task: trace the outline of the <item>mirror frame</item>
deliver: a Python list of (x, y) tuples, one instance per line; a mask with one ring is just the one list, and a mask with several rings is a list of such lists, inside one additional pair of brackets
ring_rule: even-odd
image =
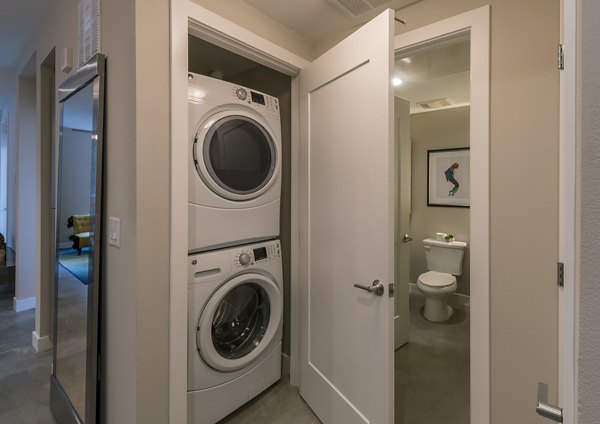
[[(91, 278), (88, 283), (87, 302), (86, 369), (85, 417), (82, 421), (56, 375), (57, 344), (58, 282), (58, 254), (55, 260), (55, 273), (53, 335), (54, 343), (50, 390), (50, 406), (55, 419), (62, 424), (94, 424), (99, 421), (99, 411), (100, 379), (98, 374), (100, 353), (100, 301), (101, 277), (101, 259), (103, 228), (102, 200), (103, 196), (103, 161), (106, 57), (102, 54), (98, 53), (91, 58), (74, 74), (64, 81), (58, 89), (58, 101), (60, 105), (60, 121), (59, 150), (63, 140), (62, 131), (64, 102), (89, 85), (93, 83), (93, 107), (92, 134), (97, 135), (96, 150), (96, 166), (95, 173), (96, 193), (94, 213), (95, 217), (95, 225), (93, 239), (93, 261)], [(58, 175), (56, 196), (57, 218), (60, 207), (60, 184), (61, 160), (59, 155), (58, 164)], [(58, 227), (55, 226), (55, 249), (58, 249)]]

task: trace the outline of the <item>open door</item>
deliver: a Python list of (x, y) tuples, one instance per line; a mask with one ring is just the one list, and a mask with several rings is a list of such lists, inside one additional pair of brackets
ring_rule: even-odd
[(394, 329), (394, 349), (396, 350), (408, 342), (409, 332), (409, 293), (410, 271), (410, 246), (412, 239), (410, 235), (411, 197), (411, 156), (412, 152), (410, 134), (410, 101), (399, 97), (394, 97), (394, 122), (395, 144), (397, 152), (396, 173), (396, 203), (395, 207), (397, 228), (395, 245), (396, 249), (395, 276)]
[(300, 393), (323, 423), (393, 423), (393, 334), (394, 216), (395, 182), (393, 128), (392, 52), (394, 14), (388, 9), (320, 57), (300, 73), (301, 184), (300, 189), (300, 264), (301, 276)]

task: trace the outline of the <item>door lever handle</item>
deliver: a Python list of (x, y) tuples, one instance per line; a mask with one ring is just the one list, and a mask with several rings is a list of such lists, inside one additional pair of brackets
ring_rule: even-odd
[(563, 423), (563, 409), (558, 407), (553, 406), (546, 403), (548, 399), (548, 385), (540, 382), (538, 385), (538, 400), (537, 404), (536, 411), (539, 415), (559, 423)]
[(384, 285), (378, 280), (374, 280), (371, 286), (366, 286), (361, 284), (355, 283), (354, 286), (355, 287), (368, 292), (374, 294), (378, 296), (382, 296), (384, 292)]
[(405, 234), (403, 237), (402, 241), (405, 243), (409, 242), (413, 240), (408, 234)]

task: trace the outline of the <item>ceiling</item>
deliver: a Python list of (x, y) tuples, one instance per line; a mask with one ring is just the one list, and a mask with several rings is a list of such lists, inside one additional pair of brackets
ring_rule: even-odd
[(12, 93), (16, 76), (14, 67), (15, 68), (21, 52), (33, 31), (47, 13), (49, 8), (53, 6), (56, 0), (0, 0), (0, 109), (4, 106), (9, 99)]
[(0, 67), (14, 67), (21, 51), (33, 30), (38, 24), (51, 6), (55, 3), (55, 0), (2, 0), (0, 3)]
[[(244, 0), (249, 4), (313, 43), (332, 35), (337, 34), (363, 24), (385, 9), (390, 8), (397, 10), (421, 0), (292, 0)], [(359, 14), (355, 15), (347, 10), (342, 4), (346, 4)]]
[[(468, 33), (443, 40), (438, 40), (434, 43), (400, 51), (395, 54), (395, 77), (403, 82), (395, 87), (395, 95), (411, 101), (411, 113), (417, 113), (446, 108), (468, 105), (470, 101), (470, 41)], [(428, 108), (421, 106), (422, 101), (429, 104), (437, 103), (438, 107)], [(448, 105), (439, 108), (439, 103)]]

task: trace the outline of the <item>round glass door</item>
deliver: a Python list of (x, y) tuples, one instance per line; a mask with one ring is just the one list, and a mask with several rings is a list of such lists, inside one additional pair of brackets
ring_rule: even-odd
[[(222, 112), (211, 118), (216, 120), (207, 129), (201, 128), (196, 137), (194, 152), (197, 157), (196, 161), (200, 175), (213, 191), (222, 196), (234, 200), (241, 200), (257, 196), (268, 187), (277, 170), (277, 148), (271, 135), (264, 126), (251, 117), (238, 114), (233, 115)], [(201, 141), (202, 148), (197, 144)]]
[(213, 368), (222, 371), (234, 371), (243, 367), (250, 363), (281, 338), (282, 298), (279, 288), (273, 281), (262, 275), (250, 273), (237, 276), (222, 285), (208, 300), (200, 316), (196, 332), (197, 349), (204, 361)]
[(255, 283), (245, 283), (237, 286), (226, 294), (219, 304), (213, 318), (212, 329), (212, 341), (216, 351), (226, 359), (237, 359), (245, 356), (258, 346), (265, 334), (269, 323), (270, 309), (269, 299), (264, 289)]

